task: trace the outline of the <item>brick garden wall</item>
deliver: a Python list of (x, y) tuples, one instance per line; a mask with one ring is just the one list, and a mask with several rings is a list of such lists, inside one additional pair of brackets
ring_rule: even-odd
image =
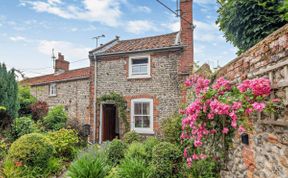
[(247, 78), (264, 77), (269, 78), (272, 84), (273, 91), (270, 97), (275, 98), (281, 98), (285, 105), (285, 109), (272, 115), (266, 115), (263, 113), (259, 113), (252, 118), (251, 117), (253, 129), (249, 134), (249, 144), (248, 146), (241, 143), (239, 134), (234, 139), (233, 147), (229, 153), (229, 160), (226, 169), (222, 171), (221, 176), (225, 178), (239, 178), (243, 177), (266, 178), (284, 178), (288, 177), (288, 113), (287, 109), (288, 93), (288, 24), (287, 24), (266, 38), (222, 68), (217, 73), (217, 77), (223, 76), (236, 82), (242, 81)]

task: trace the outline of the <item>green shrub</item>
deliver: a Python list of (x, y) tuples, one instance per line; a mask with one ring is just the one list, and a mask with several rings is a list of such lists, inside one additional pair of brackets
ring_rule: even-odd
[(76, 147), (79, 141), (77, 133), (73, 130), (69, 129), (60, 129), (60, 130), (48, 133), (47, 136), (54, 147), (56, 152), (56, 156), (59, 157), (63, 157), (71, 159), (73, 159), (74, 156), (76, 152)]
[(28, 167), (33, 167), (46, 168), (48, 160), (52, 157), (54, 149), (52, 145), (46, 137), (38, 133), (31, 133), (33, 134), (28, 134), (21, 137), (14, 142), (11, 146), (8, 153), (7, 160), (10, 160), (14, 162), (20, 162), (24, 165)]
[(65, 111), (64, 107), (59, 105), (54, 107), (49, 111), (47, 116), (43, 118), (43, 124), (47, 131), (48, 130), (58, 130), (65, 127), (66, 122), (68, 118), (68, 116), (66, 112)]
[(134, 131), (129, 131), (131, 132), (127, 132), (123, 137), (123, 141), (127, 144), (131, 144), (133, 142), (139, 142), (141, 141), (141, 137), (140, 134), (139, 134)]
[(8, 147), (4, 140), (0, 140), (0, 160), (4, 160), (3, 159), (6, 155), (7, 151), (7, 147)]
[(152, 151), (154, 147), (160, 143), (158, 139), (154, 137), (148, 137), (144, 142), (144, 147), (146, 152), (146, 156), (148, 160), (151, 160), (152, 156)]
[(81, 153), (79, 157), (72, 163), (68, 170), (68, 174), (66, 174), (72, 178), (94, 178), (96, 177), (103, 178), (107, 175), (111, 168), (108, 163), (107, 157), (103, 149), (99, 149), (94, 147), (91, 147), (83, 153)]
[(120, 140), (119, 139), (115, 139), (110, 143), (109, 143), (106, 149), (106, 154), (107, 152), (108, 159), (110, 162), (111, 163), (115, 165), (120, 163), (120, 160), (124, 158), (125, 150), (126, 152), (127, 145)]
[(3, 164), (3, 167), (1, 171), (1, 175), (0, 177), (11, 178), (21, 178), (21, 171), (19, 167), (16, 167), (14, 162), (10, 160), (6, 160)]
[(18, 99), (20, 106), (20, 108), (18, 112), (20, 117), (24, 116), (28, 116), (27, 115), (31, 114), (31, 105), (35, 103), (36, 102), (36, 98), (32, 95), (30, 91), (30, 87), (28, 86), (20, 86), (19, 84), (18, 91)]
[(118, 167), (113, 167), (110, 171), (108, 175), (104, 177), (107, 178), (120, 178), (118, 173), (118, 169), (117, 171)]
[(166, 142), (161, 142), (153, 148), (152, 155), (151, 169), (152, 177), (155, 178), (161, 178), (165, 177), (166, 178), (177, 177), (179, 172), (181, 159), (181, 153), (180, 149), (176, 146), (170, 143)]
[(143, 144), (139, 142), (134, 142), (128, 146), (128, 148), (125, 153), (125, 158), (133, 158), (146, 159), (147, 154), (145, 148)]
[(149, 173), (150, 173), (149, 168), (143, 159), (135, 158), (133, 158), (129, 157), (131, 158), (126, 158), (122, 161), (117, 170), (118, 172), (119, 177), (124, 178), (147, 178)]
[(174, 115), (167, 119), (164, 119), (161, 124), (161, 130), (163, 134), (164, 138), (164, 142), (165, 141), (175, 144), (179, 144), (180, 142), (180, 138), (182, 131), (182, 116), (179, 114), (174, 114)]
[(29, 117), (19, 117), (21, 118), (16, 118), (13, 123), (11, 129), (11, 136), (12, 136), (14, 140), (26, 134), (27, 134), (39, 131), (38, 130), (37, 127), (33, 120)]
[(211, 159), (204, 159), (206, 160), (201, 160), (195, 161), (194, 160), (193, 165), (190, 169), (189, 172), (191, 172), (192, 177), (199, 178), (220, 178), (220, 172), (219, 167), (216, 161), (214, 161)]

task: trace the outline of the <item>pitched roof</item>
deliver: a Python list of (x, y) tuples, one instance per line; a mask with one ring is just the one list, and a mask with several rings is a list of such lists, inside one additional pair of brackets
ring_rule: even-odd
[[(114, 41), (114, 45), (111, 45), (108, 49), (104, 50), (101, 47), (97, 49), (97, 48), (89, 52), (91, 53), (95, 52), (101, 55), (102, 54), (112, 54), (119, 53), (132, 52), (143, 51), (148, 50), (163, 49), (171, 47), (180, 47), (180, 45), (177, 40), (178, 32), (173, 32), (175, 33), (172, 33), (156, 36), (147, 37), (134, 39), (126, 40), (120, 40)], [(105, 46), (106, 44), (102, 45)]]
[(25, 79), (20, 82), (21, 84), (33, 86), (38, 85), (46, 84), (56, 82), (67, 81), (81, 79), (89, 78), (90, 74), (90, 69), (88, 66), (87, 68), (83, 68), (74, 70), (70, 70), (66, 72), (59, 74), (52, 74), (36, 77)]

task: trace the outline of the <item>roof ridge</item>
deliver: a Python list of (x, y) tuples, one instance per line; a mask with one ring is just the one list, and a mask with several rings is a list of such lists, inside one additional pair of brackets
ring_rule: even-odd
[[(39, 76), (32, 77), (24, 79), (22, 81), (34, 79), (41, 78), (49, 76), (55, 76), (53, 72), (52, 74), (47, 74)], [(82, 68), (74, 69), (64, 72), (58, 75), (66, 74), (70, 72), (72, 72), (80, 70), (88, 69), (91, 67), (84, 67)]]
[(135, 40), (147, 39), (152, 38), (164, 36), (166, 36), (179, 33), (179, 31), (175, 32), (173, 32), (165, 34), (150, 36), (138, 38), (134, 38), (123, 40), (119, 40), (119, 42), (121, 42)]

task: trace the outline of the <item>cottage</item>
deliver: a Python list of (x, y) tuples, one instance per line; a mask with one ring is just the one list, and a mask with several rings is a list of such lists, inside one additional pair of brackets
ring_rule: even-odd
[[(111, 140), (116, 137), (122, 137), (127, 127), (124, 122), (128, 123), (128, 128), (142, 134), (149, 135), (156, 134), (159, 130), (160, 121), (175, 113), (183, 97), (183, 93), (180, 86), (184, 79), (192, 72), (193, 62), (193, 41), (192, 0), (180, 0), (181, 18), (181, 30), (177, 32), (156, 36), (126, 40), (122, 40), (118, 37), (103, 45), (89, 52), (90, 63), (90, 67), (71, 71), (67, 69), (68, 62), (63, 59), (61, 53), (56, 61), (55, 74), (29, 79), (24, 82), (31, 85), (33, 93), (37, 98), (47, 101), (49, 105), (62, 104), (66, 106), (70, 116), (79, 120), (83, 124), (91, 124), (91, 132), (90, 139), (93, 143)], [(126, 121), (120, 114), (120, 109), (116, 102), (112, 100), (101, 100), (101, 97), (111, 94), (113, 92), (123, 96), (125, 103), (125, 111)], [(62, 70), (58, 74), (58, 69)]]
[(154, 134), (158, 131), (160, 121), (172, 115), (177, 109), (181, 100), (181, 94), (180, 85), (185, 77), (192, 71), (193, 61), (193, 45), (192, 8), (192, 0), (182, 0), (180, 3), (182, 17), (181, 22), (181, 31), (173, 33), (156, 36), (127, 40), (120, 40), (118, 36), (113, 40), (89, 52), (89, 56), (91, 61), (91, 105), (93, 105), (93, 110), (90, 117), (93, 131), (92, 140), (100, 142), (113, 139), (115, 137), (122, 136), (125, 129), (123, 122), (117, 113), (117, 106), (110, 101), (106, 102), (97, 101), (98, 98), (111, 92), (115, 92), (121, 94), (127, 102), (127, 112), (130, 129), (142, 134)]
[(52, 74), (31, 78), (26, 79), (20, 82), (23, 85), (29, 85), (31, 88), (31, 92), (38, 100), (47, 102), (50, 108), (56, 105), (63, 105), (68, 113), (69, 118), (69, 122), (73, 122), (76, 126), (80, 126), (86, 123), (87, 120), (89, 120), (89, 103), (90, 89), (89, 91), (90, 83), (90, 67), (73, 70), (69, 70), (69, 62), (64, 59), (64, 55), (58, 52), (58, 57), (55, 61), (55, 72)]

